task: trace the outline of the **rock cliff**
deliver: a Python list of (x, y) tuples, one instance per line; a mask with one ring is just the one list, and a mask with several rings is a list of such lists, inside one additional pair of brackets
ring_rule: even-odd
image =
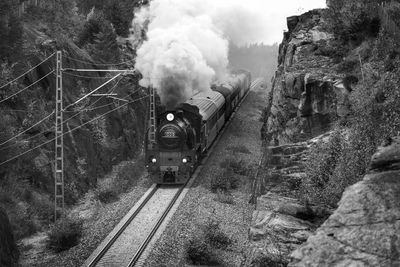
[(326, 130), (336, 118), (346, 116), (348, 112), (348, 95), (351, 90), (351, 83), (345, 81), (344, 77), (334, 71), (335, 61), (328, 53), (334, 36), (326, 30), (326, 23), (322, 17), (323, 10), (315, 9), (299, 16), (295, 16), (287, 18), (287, 24), (289, 31), (284, 33), (284, 37), (279, 49), (278, 69), (273, 80), (269, 105), (266, 109), (268, 119), (265, 123), (261, 133), (268, 144), (271, 140), (275, 145), (305, 140), (313, 136), (317, 136)]
[(307, 242), (291, 254), (293, 260), (289, 266), (400, 266), (400, 136), (392, 140), (385, 146), (379, 148), (372, 158), (370, 171), (363, 180), (348, 188), (343, 195), (338, 208)]

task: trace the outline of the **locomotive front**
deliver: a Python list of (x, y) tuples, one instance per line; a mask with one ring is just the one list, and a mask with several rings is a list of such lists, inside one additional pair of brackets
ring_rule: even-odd
[(188, 120), (184, 118), (182, 111), (170, 111), (160, 114), (159, 121), (156, 133), (156, 144), (154, 148), (147, 150), (148, 170), (155, 182), (163, 184), (180, 184), (185, 183), (192, 173), (195, 161), (193, 160), (195, 156), (194, 150), (195, 140), (195, 133)]

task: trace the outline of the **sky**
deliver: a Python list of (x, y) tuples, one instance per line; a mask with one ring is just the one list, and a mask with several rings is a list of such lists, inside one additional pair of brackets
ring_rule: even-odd
[[(251, 25), (259, 25), (263, 28), (256, 31), (256, 35), (252, 37), (248, 36), (246, 39), (250, 42), (262, 42), (265, 44), (281, 43), (283, 36), (283, 31), (287, 29), (286, 22), (286, 18), (293, 15), (298, 15), (315, 8), (326, 8), (326, 0), (276, 0), (272, 1), (268, 0), (215, 0), (215, 2), (219, 2), (223, 5), (231, 5), (233, 4), (243, 6), (243, 9), (247, 9), (247, 12), (252, 13), (252, 18), (255, 22)], [(241, 28), (238, 24), (235, 26)]]

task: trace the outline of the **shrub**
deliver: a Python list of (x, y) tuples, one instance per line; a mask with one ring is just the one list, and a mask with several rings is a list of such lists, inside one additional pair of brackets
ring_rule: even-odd
[(249, 169), (246, 162), (243, 160), (237, 160), (232, 158), (228, 158), (226, 159), (220, 163), (220, 167), (228, 170), (232, 170), (235, 173), (241, 175), (247, 175), (249, 171)]
[(204, 238), (199, 237), (194, 239), (190, 240), (187, 246), (186, 253), (187, 260), (192, 264), (197, 265), (203, 265), (210, 266), (216, 265), (220, 264), (216, 256), (212, 250), (207, 243), (206, 243)]
[(217, 195), (215, 199), (216, 201), (227, 204), (235, 204), (234, 199), (232, 195), (229, 191), (224, 191), (218, 190), (217, 193)]
[(102, 188), (100, 189), (95, 191), (95, 197), (103, 203), (109, 203), (117, 201), (119, 199), (118, 196), (117, 192), (112, 188)]
[(56, 223), (51, 229), (48, 235), (48, 244), (47, 244), (49, 248), (56, 252), (60, 252), (68, 249), (72, 247), (77, 245), (82, 234), (82, 221), (75, 219), (65, 218), (65, 217), (56, 222)]
[(281, 257), (275, 256), (275, 257), (268, 255), (263, 255), (265, 254), (261, 255), (252, 260), (250, 267), (283, 267), (287, 266), (288, 262), (286, 261)]
[(224, 170), (222, 170), (211, 178), (210, 186), (213, 193), (215, 193), (219, 191), (227, 192), (229, 190), (238, 188), (240, 181), (238, 177), (236, 177), (232, 170), (228, 169)]
[(215, 248), (223, 249), (227, 248), (231, 243), (232, 245), (232, 240), (221, 230), (219, 222), (214, 220), (209, 220), (205, 226), (203, 231), (204, 231), (205, 238), (208, 244)]

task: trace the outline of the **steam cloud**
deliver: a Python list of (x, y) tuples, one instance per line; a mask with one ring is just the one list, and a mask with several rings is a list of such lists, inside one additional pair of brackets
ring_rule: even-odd
[[(142, 73), (143, 78), (139, 83), (146, 88), (151, 85), (156, 88), (162, 103), (171, 109), (180, 103), (185, 101), (198, 91), (208, 91), (212, 82), (225, 81), (229, 75), (227, 70), (228, 62), (228, 45), (229, 41), (242, 45), (246, 40), (251, 42), (251, 37), (257, 34), (262, 28), (255, 26), (258, 24), (254, 13), (240, 6), (213, 0), (153, 0), (148, 7), (142, 8), (135, 16), (133, 23), (133, 33), (138, 34), (147, 26), (147, 40), (143, 42), (137, 51), (137, 56), (135, 68)], [(132, 38), (133, 41), (139, 38)]]

